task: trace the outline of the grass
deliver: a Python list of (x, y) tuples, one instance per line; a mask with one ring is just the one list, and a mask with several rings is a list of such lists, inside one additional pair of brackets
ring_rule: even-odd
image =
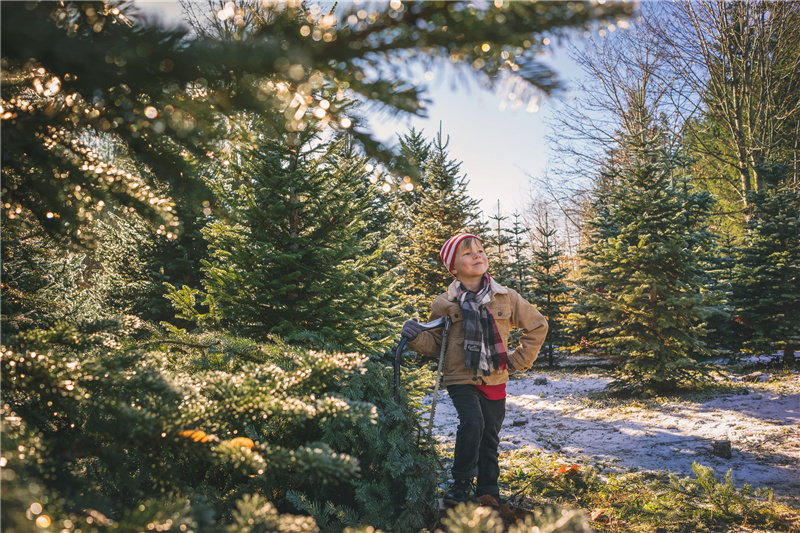
[(584, 458), (577, 462), (562, 455), (524, 448), (504, 455), (501, 483), (512, 504), (528, 508), (536, 508), (554, 505), (583, 509), (592, 520), (592, 526), (599, 532), (630, 533), (687, 533), (729, 531), (743, 531), (800, 532), (800, 517), (797, 510), (773, 500), (770, 490), (744, 486), (737, 489), (731, 479), (731, 471), (720, 480), (712, 470), (697, 463), (693, 465), (694, 476), (683, 478), (660, 472), (621, 471), (614, 465)]

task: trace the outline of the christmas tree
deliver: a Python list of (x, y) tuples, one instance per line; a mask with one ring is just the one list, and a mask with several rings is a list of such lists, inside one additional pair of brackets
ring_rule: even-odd
[(483, 228), (479, 220), (478, 201), (469, 197), (467, 193), (467, 180), (460, 172), (460, 163), (450, 158), (447, 148), (449, 139), (445, 139), (440, 131), (432, 142), (417, 153), (428, 153), (427, 159), (421, 160), (421, 187), (416, 192), (417, 200), (406, 208), (406, 214), (401, 223), (404, 230), (399, 240), (400, 248), (400, 264), (403, 270), (401, 282), (403, 290), (412, 309), (416, 311), (417, 316), (427, 316), (432, 299), (443, 291), (453, 279), (443, 266), (439, 253), (443, 244), (452, 236), (465, 231), (482, 234)]
[(375, 341), (386, 336), (391, 305), (383, 296), (392, 286), (380, 261), (382, 250), (368, 248), (374, 237), (367, 233), (366, 214), (370, 213), (376, 198), (376, 187), (369, 182), (368, 160), (355, 156), (349, 139), (323, 141), (313, 128), (294, 137), (296, 143), (267, 139), (254, 151), (240, 153), (241, 163), (231, 162), (226, 178), (214, 177), (219, 203), (228, 211), (227, 219), (211, 222), (202, 232), (209, 245), (209, 260), (202, 261), (203, 290), (188, 287), (174, 288), (169, 296), (184, 318), (205, 326), (220, 326), (261, 340), (275, 334), (291, 342), (332, 342), (346, 348), (367, 351), (376, 349)]
[(531, 255), (532, 247), (529, 241), (530, 235), (530, 229), (521, 222), (519, 213), (514, 213), (512, 226), (505, 231), (508, 237), (508, 243), (507, 247), (509, 251), (507, 255), (509, 266), (509, 278), (503, 283), (513, 288), (529, 301), (533, 300), (534, 296), (533, 263)]
[(486, 225), (486, 232), (484, 236), (484, 244), (489, 261), (490, 271), (491, 275), (500, 283), (506, 285), (513, 278), (512, 267), (513, 258), (511, 256), (512, 251), (510, 246), (514, 237), (504, 223), (509, 218), (503, 215), (500, 208), (500, 203), (498, 200), (496, 213), (489, 217), (489, 221)]
[(784, 352), (783, 362), (788, 366), (795, 364), (795, 352), (800, 341), (800, 311), (797, 304), (800, 298), (800, 193), (789, 186), (784, 178), (790, 167), (776, 164), (773, 168), (760, 168), (761, 175), (770, 186), (762, 193), (753, 193), (750, 199), (753, 213), (746, 226), (747, 231), (735, 251), (731, 285), (731, 302), (746, 349), (771, 351), (782, 348)]
[(545, 214), (544, 223), (536, 229), (536, 237), (538, 246), (534, 247), (532, 266), (532, 275), (535, 285), (535, 295), (532, 300), (539, 310), (548, 319), (548, 331), (545, 351), (547, 355), (549, 366), (554, 366), (554, 346), (563, 344), (566, 339), (563, 325), (565, 310), (569, 303), (567, 299), (571, 290), (565, 282), (568, 270), (562, 267), (560, 261), (563, 253), (557, 246), (555, 239), (557, 229), (551, 226)]
[(669, 389), (696, 381), (702, 377), (696, 360), (708, 352), (704, 342), (705, 320), (711, 311), (707, 303), (709, 294), (705, 260), (713, 240), (705, 224), (712, 200), (708, 194), (694, 192), (673, 158), (668, 157), (661, 144), (661, 133), (648, 117), (643, 108), (634, 108), (632, 114), (636, 120), (629, 133), (624, 136), (617, 159), (605, 175), (607, 185), (600, 193), (595, 205), (596, 215), (590, 222), (589, 243), (582, 255), (585, 263), (581, 272), (579, 309), (595, 324), (591, 339), (603, 346), (619, 366), (614, 388), (643, 392)]

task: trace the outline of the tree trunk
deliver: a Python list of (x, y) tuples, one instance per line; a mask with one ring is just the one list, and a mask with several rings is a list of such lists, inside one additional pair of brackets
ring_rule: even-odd
[(783, 361), (785, 367), (794, 367), (796, 363), (795, 352), (795, 347), (794, 343), (787, 343), (784, 348), (784, 352)]

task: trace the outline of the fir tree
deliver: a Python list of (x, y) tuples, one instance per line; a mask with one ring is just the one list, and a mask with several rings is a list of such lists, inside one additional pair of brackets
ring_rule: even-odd
[(619, 365), (615, 387), (634, 391), (663, 390), (699, 379), (698, 357), (708, 352), (703, 339), (705, 332), (704, 321), (709, 314), (707, 276), (704, 262), (710, 250), (711, 236), (705, 225), (712, 199), (708, 194), (694, 192), (686, 180), (680, 176), (674, 160), (667, 157), (659, 142), (661, 134), (648, 119), (643, 109), (634, 107), (635, 125), (624, 138), (617, 163), (606, 175), (608, 186), (600, 194), (595, 206), (597, 214), (590, 224), (589, 244), (582, 254), (585, 264), (581, 274), (581, 310), (598, 325), (591, 333)]
[[(183, 318), (207, 325), (217, 325), (260, 338), (273, 334), (291, 341), (325, 340), (352, 349), (373, 350), (375, 340), (384, 337), (391, 307), (381, 296), (392, 287), (380, 264), (381, 250), (367, 233), (365, 220), (375, 199), (375, 187), (369, 183), (365, 159), (356, 157), (347, 139), (323, 142), (312, 129), (297, 136), (298, 144), (267, 140), (253, 152), (241, 154), (244, 162), (230, 164), (231, 171), (226, 180), (217, 179), (216, 188), (220, 201), (228, 212), (229, 220), (215, 220), (203, 230), (209, 249), (210, 260), (203, 261), (203, 291), (189, 287), (174, 288), (169, 295)], [(199, 297), (207, 308), (207, 312), (194, 307)]]
[[(514, 221), (511, 227), (501, 225), (508, 218), (501, 215), (499, 201), (497, 215), (490, 218), (496, 222), (496, 232), (488, 231), (487, 237), (490, 271), (492, 276), (499, 282), (516, 290), (529, 301), (534, 301), (529, 243), (526, 239), (528, 231), (520, 222), (520, 217), (518, 213), (513, 214)], [(523, 333), (517, 329), (513, 329), (510, 334), (509, 343), (513, 345), (517, 342)]]
[(525, 298), (532, 302), (534, 295), (533, 272), (532, 268), (533, 264), (531, 256), (531, 246), (529, 240), (530, 233), (529, 228), (521, 222), (521, 215), (518, 213), (513, 213), (513, 225), (507, 229), (509, 241), (508, 247), (509, 249), (510, 277), (507, 283)]
[(197, 219), (188, 219), (184, 227), (186, 231), (172, 241), (150, 226), (143, 218), (133, 213), (109, 213), (92, 226), (98, 235), (96, 246), (87, 254), (91, 259), (87, 279), (100, 305), (108, 312), (134, 315), (146, 321), (175, 321), (175, 311), (167, 297), (165, 283), (194, 286), (198, 286), (200, 274), (197, 263), (203, 256), (205, 249), (197, 244), (199, 232), (194, 229)]
[(484, 243), (489, 261), (490, 271), (491, 275), (500, 283), (506, 285), (512, 279), (513, 275), (512, 271), (513, 267), (510, 245), (513, 237), (510, 234), (509, 229), (503, 225), (509, 217), (503, 215), (500, 209), (500, 203), (498, 200), (496, 213), (490, 217), (484, 237)]
[(460, 163), (451, 159), (447, 149), (449, 138), (444, 139), (441, 130), (429, 147), (429, 157), (422, 162), (421, 172), (423, 183), (428, 184), (418, 192), (418, 201), (407, 208), (406, 229), (400, 242), (400, 262), (403, 272), (401, 283), (411, 308), (420, 316), (427, 316), (432, 299), (443, 291), (453, 279), (443, 266), (439, 253), (442, 245), (452, 236), (463, 231), (482, 233), (482, 226), (479, 220), (478, 201), (469, 197), (466, 192), (468, 183), (465, 176), (459, 175)]
[(793, 190), (782, 180), (773, 179), (787, 174), (788, 166), (777, 165), (772, 168), (761, 168), (762, 178), (771, 185), (762, 193), (753, 193), (749, 200), (754, 212), (746, 227), (747, 231), (735, 253), (735, 262), (733, 267), (731, 303), (735, 311), (745, 348), (770, 351), (783, 348), (784, 354), (783, 363), (788, 366), (795, 364), (795, 352), (800, 342), (800, 228), (800, 192)]
[[(140, 530), (176, 528), (197, 531), (231, 529), (239, 522), (258, 524), (267, 518), (262, 511), (269, 504), (273, 521), (301, 499), (336, 509), (334, 527), (372, 523), (387, 530), (418, 531), (431, 521), (436, 484), (433, 475), (407, 475), (406, 471), (433, 473), (436, 467), (429, 447), (418, 441), (416, 415), (398, 408), (391, 397), (390, 372), (378, 364), (366, 363), (363, 355), (301, 351), (279, 342), (263, 345), (231, 337), (160, 332), (146, 342), (131, 342), (137, 324), (81, 323), (63, 324), (4, 336), (0, 357), (3, 398), (2, 417), (3, 455), (2, 528), (5, 533), (29, 532), (33, 523), (44, 531), (52, 524), (90, 530)], [(298, 531), (318, 531), (314, 519), (281, 515), (281, 522), (298, 522)]]
[(418, 130), (411, 128), (408, 133), (398, 136), (399, 150), (399, 157), (402, 162), (402, 166), (411, 169), (416, 177), (410, 190), (406, 187), (404, 191), (401, 187), (402, 194), (399, 197), (404, 206), (412, 205), (420, 201), (422, 192), (429, 188), (429, 178), (422, 170), (426, 161), (431, 157), (432, 143), (426, 138), (423, 130)]
[(24, 226), (13, 224), (3, 224), (0, 242), (2, 257), (2, 305), (0, 317), (0, 330), (3, 336), (12, 335), (32, 329), (51, 327), (58, 322), (105, 318), (100, 301), (90, 285), (86, 253), (72, 253), (65, 248), (65, 242), (51, 237), (31, 218), (27, 219)]
[[(744, 340), (742, 336), (743, 331), (737, 324), (734, 311), (731, 305), (731, 294), (737, 250), (736, 242), (732, 236), (728, 235), (717, 235), (714, 251), (709, 259), (709, 267), (708, 271), (711, 278), (712, 290), (709, 296), (709, 302), (712, 307), (712, 312), (707, 321), (707, 341), (720, 355), (729, 354), (740, 351)], [(712, 212), (712, 221), (714, 216)]]
[(481, 7), (455, 4), (445, 10), (435, 3), (422, 3), (398, 10), (386, 4), (366, 18), (357, 16), (359, 5), (344, 11), (337, 25), (326, 12), (313, 12), (298, 4), (275, 5), (258, 2), (236, 7), (257, 23), (227, 42), (218, 36), (192, 35), (184, 28), (165, 28), (140, 21), (133, 3), (68, 1), (34, 3), (2, 2), (2, 140), (3, 222), (14, 220), (23, 208), (48, 231), (83, 240), (90, 234), (80, 227), (91, 221), (105, 204), (131, 208), (175, 233), (181, 228), (169, 196), (154, 197), (148, 189), (149, 177), (120, 169), (93, 145), (110, 137), (174, 193), (201, 202), (208, 192), (195, 177), (218, 138), (226, 136), (228, 119), (240, 113), (278, 110), (281, 128), (290, 133), (301, 128), (307, 117), (324, 110), (328, 129), (339, 131), (348, 128), (368, 153), (388, 163), (393, 156), (370, 133), (354, 129), (349, 107), (341, 107), (338, 99), (322, 101), (311, 96), (312, 89), (326, 84), (334, 90), (355, 94), (389, 112), (423, 113), (424, 89), (412, 83), (405, 59), (445, 60), (458, 57), (464, 73), (496, 88), (512, 77), (517, 97), (531, 97), (538, 89), (549, 93), (561, 87), (549, 69), (539, 61), (541, 35), (593, 25), (597, 21), (611, 22), (633, 11), (627, 4), (595, 5), (591, 2), (555, 3), (546, 7), (526, 2)]
[(565, 310), (570, 289), (565, 282), (569, 270), (562, 267), (560, 261), (563, 254), (554, 241), (558, 229), (550, 226), (548, 217), (545, 213), (544, 224), (538, 227), (536, 237), (538, 246), (534, 248), (533, 256), (532, 275), (535, 285), (535, 295), (532, 300), (540, 311), (548, 320), (548, 331), (546, 345), (546, 351), (549, 366), (554, 367), (554, 346), (563, 344), (566, 338), (563, 325)]

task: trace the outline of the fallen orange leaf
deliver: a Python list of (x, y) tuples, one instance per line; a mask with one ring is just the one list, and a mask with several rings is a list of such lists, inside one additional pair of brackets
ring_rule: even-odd
[(255, 446), (254, 442), (250, 439), (246, 437), (237, 437), (230, 440), (229, 443), (231, 446), (239, 448), (245, 448), (250, 450)]
[(180, 436), (188, 438), (195, 442), (200, 442), (202, 443), (209, 442), (213, 437), (200, 430), (186, 430), (179, 432)]

